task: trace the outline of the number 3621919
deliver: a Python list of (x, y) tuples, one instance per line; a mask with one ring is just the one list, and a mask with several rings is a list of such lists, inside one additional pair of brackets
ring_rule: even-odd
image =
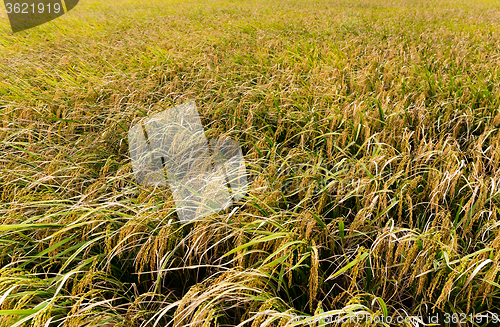
[(59, 3), (50, 4), (50, 3), (46, 4), (40, 3), (36, 4), (20, 3), (5, 3), (6, 9), (8, 14), (14, 13), (19, 14), (33, 14), (40, 13), (38, 14), (47, 13), (60, 13), (63, 9)]

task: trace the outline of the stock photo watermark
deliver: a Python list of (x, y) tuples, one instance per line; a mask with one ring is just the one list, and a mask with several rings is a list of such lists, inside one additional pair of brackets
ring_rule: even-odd
[(298, 326), (310, 326), (318, 324), (331, 324), (335, 325), (340, 324), (371, 324), (392, 325), (390, 324), (417, 326), (427, 325), (428, 326), (436, 326), (444, 324), (465, 324), (469, 323), (484, 324), (500, 324), (500, 316), (495, 313), (476, 314), (454, 313), (446, 313), (442, 314), (438, 313), (417, 316), (401, 315), (394, 316), (374, 315), (367, 313), (351, 313), (347, 315), (338, 316), (338, 313), (332, 314), (325, 313), (314, 316), (294, 316), (287, 325), (287, 327)]
[(196, 106), (195, 102), (189, 102), (146, 118), (139, 123), (131, 127), (128, 134), (129, 142), (129, 150), (133, 169), (136, 180), (140, 185), (155, 187), (170, 187), (176, 206), (176, 211), (182, 224), (223, 210), (242, 198), (248, 190), (247, 174), (242, 151), (238, 142), (228, 138), (222, 138), (207, 140)]
[(4, 0), (5, 9), (8, 16), (11, 27), (14, 33), (29, 29), (40, 25), (55, 19), (63, 15), (72, 9), (78, 4), (79, 0)]

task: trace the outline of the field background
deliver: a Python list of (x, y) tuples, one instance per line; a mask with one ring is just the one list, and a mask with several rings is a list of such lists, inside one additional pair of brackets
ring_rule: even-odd
[[(353, 312), (392, 316), (456, 313), (500, 313), (500, 224), (499, 220), (500, 164), (500, 3), (496, 1), (283, 1), (83, 1), (74, 9), (54, 22), (12, 35), (4, 9), (0, 13), (0, 326), (236, 326), (285, 326), (292, 314), (344, 316)], [(197, 102), (209, 138), (227, 135), (241, 142), (253, 183), (247, 196), (233, 209), (186, 225), (178, 224), (170, 191), (136, 185), (128, 155), (127, 132), (133, 121), (189, 100)]]

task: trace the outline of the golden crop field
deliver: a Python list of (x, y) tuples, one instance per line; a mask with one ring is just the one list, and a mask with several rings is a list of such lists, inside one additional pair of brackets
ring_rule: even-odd
[[(500, 197), (500, 2), (473, 0), (424, 1), (420, 0), (289, 0), (175, 1), (84, 0), (61, 18), (13, 35), (4, 8), (0, 9), (0, 326), (204, 326), (301, 326), (348, 326), (385, 326), (416, 326), (414, 321), (398, 322), (397, 317), (439, 317), (438, 326), (488, 326), (500, 319)], [(250, 176), (249, 193), (230, 209), (181, 225), (170, 189), (143, 186), (136, 182), (129, 155), (128, 132), (134, 121), (191, 100), (196, 101), (207, 137), (230, 136), (241, 144)], [(357, 322), (342, 320), (354, 316), (364, 318)]]

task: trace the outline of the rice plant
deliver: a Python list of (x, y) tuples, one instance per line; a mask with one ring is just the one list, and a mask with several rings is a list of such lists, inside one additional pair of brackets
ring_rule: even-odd
[[(36, 28), (12, 35), (4, 11), (0, 11), (0, 307), (0, 326), (290, 326), (294, 325), (341, 326), (325, 319), (364, 315), (365, 319), (350, 325), (413, 325), (376, 322), (365, 317), (424, 317), (439, 315), (439, 325), (487, 326), (500, 311), (500, 223), (497, 217), (500, 205), (500, 39), (499, 30), (500, 4), (495, 1), (324, 0), (262, 1), (109, 1), (82, 0), (69, 14)], [(127, 134), (134, 121), (191, 100), (197, 103), (208, 139), (227, 135), (241, 143), (251, 181), (248, 194), (228, 210), (181, 225), (170, 189), (144, 186), (136, 182), (130, 161)], [(447, 314), (465, 318), (445, 323)]]

